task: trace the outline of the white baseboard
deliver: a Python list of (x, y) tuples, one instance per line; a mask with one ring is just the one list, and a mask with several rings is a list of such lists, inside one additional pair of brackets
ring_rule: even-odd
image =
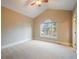
[[(0, 48), (2, 49), (14, 46), (18, 44), (25, 43), (23, 42), (29, 41), (31, 40), (26, 40), (28, 39), (17, 42), (5, 45)], [(72, 44), (69, 43), (61, 42), (57, 41), (53, 42), (56, 43), (69, 46)]]
[(62, 42), (57, 41), (54, 43), (62, 44), (63, 45), (70, 46), (71, 44), (70, 43)]
[[(55, 41), (54, 40), (53, 41), (52, 40), (51, 43), (62, 44), (60, 45), (70, 46), (73, 44), (65, 42)], [(42, 40), (38, 39), (41, 41), (45, 41), (45, 40)], [(47, 42), (49, 42), (51, 42), (50, 41), (46, 41)], [(35, 38), (35, 40), (36, 40), (36, 39)]]
[(29, 41), (31, 40), (26, 40), (28, 39), (16, 42), (9, 44), (2, 46), (1, 45), (1, 49), (2, 49), (14, 46), (18, 44), (25, 43), (23, 42)]

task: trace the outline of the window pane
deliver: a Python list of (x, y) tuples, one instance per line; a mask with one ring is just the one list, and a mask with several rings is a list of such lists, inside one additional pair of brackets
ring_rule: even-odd
[(56, 37), (57, 36), (56, 33), (57, 33), (56, 28), (56, 22), (48, 21), (46, 19), (46, 21), (40, 24), (40, 36), (47, 37), (45, 36), (50, 37)]

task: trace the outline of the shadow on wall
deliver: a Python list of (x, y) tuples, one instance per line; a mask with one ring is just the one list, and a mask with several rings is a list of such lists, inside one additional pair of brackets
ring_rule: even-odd
[(33, 39), (32, 38), (32, 19), (26, 16), (20, 14), (16, 12), (10, 10), (6, 8), (2, 7), (1, 10), (1, 16), (2, 14), (1, 19), (1, 38), (2, 36), (1, 41), (1, 46), (6, 46), (4, 45), (11, 44), (17, 42), (27, 40), (25, 41)]

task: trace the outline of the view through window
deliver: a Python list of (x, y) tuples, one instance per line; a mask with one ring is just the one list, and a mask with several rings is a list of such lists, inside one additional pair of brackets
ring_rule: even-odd
[(57, 38), (57, 25), (55, 21), (51, 21), (49, 18), (48, 20), (46, 20), (40, 24), (40, 36), (43, 37), (53, 38)]

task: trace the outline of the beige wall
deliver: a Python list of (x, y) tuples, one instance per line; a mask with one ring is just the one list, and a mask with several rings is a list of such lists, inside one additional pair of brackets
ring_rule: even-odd
[[(32, 18), (22, 15), (16, 12), (3, 7), (1, 9), (1, 36), (2, 34), (1, 38), (2, 36), (1, 41), (2, 46), (13, 43), (20, 41), (27, 40), (31, 40), (32, 38), (32, 30), (33, 30), (33, 39), (46, 41), (51, 42), (56, 42), (60, 43), (69, 44), (67, 45), (71, 44), (72, 40), (71, 33), (72, 35), (71, 31), (72, 32), (71, 28), (72, 22), (72, 12), (71, 11), (59, 10), (53, 10), (49, 9), (44, 12), (37, 17), (33, 20), (32, 19)], [(58, 38), (57, 39), (53, 39), (42, 37), (40, 37), (40, 23), (45, 20), (47, 19), (52, 19), (52, 20), (57, 22), (57, 26), (58, 30), (57, 28), (58, 36)], [(33, 25), (33, 29), (32, 29), (32, 25)]]
[(1, 41), (1, 45), (4, 46), (8, 44), (10, 44), (21, 41), (26, 40), (31, 40), (32, 38), (32, 19), (31, 18), (20, 14), (16, 12), (3, 7), (1, 9), (1, 38), (2, 36)]
[[(51, 42), (56, 42), (64, 44), (70, 45), (72, 41), (72, 36), (71, 38), (72, 34), (71, 36), (72, 32), (71, 34), (72, 30), (71, 29), (72, 25), (71, 27), (72, 23), (72, 11), (59, 10), (55, 10), (49, 9), (47, 10), (40, 15), (36, 18), (34, 20), (34, 29), (33, 33), (34, 31), (33, 39), (46, 41)], [(40, 37), (40, 23), (44, 21), (45, 20), (47, 19), (52, 19), (52, 20), (57, 22), (57, 26), (58, 30), (57, 28), (58, 36), (58, 38), (57, 39), (53, 39), (42, 37)]]

